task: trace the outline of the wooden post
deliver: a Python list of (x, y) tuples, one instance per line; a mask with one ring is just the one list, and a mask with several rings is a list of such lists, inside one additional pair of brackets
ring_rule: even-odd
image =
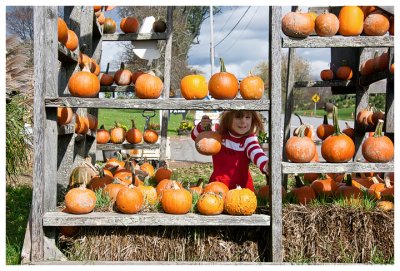
[[(172, 45), (172, 38), (173, 16), (173, 7), (169, 6), (167, 8), (167, 28), (166, 32), (167, 36), (165, 52), (165, 58), (164, 79), (164, 83), (163, 81), (164, 86), (162, 98), (165, 99), (169, 99), (170, 90), (171, 72)], [(168, 119), (169, 111), (167, 110), (161, 110), (162, 119), (161, 126), (160, 154), (160, 161), (162, 162), (166, 160), (167, 140), (168, 123)]]
[(384, 130), (387, 134), (394, 142), (394, 74), (390, 74), (389, 69), (394, 60), (394, 48), (390, 47), (388, 52), (389, 58), (389, 63), (387, 71), (388, 76), (387, 78), (386, 93), (385, 114), (385, 123)]
[(270, 69), (269, 80), (270, 83), (269, 90), (271, 104), (269, 113), (270, 127), (270, 145), (269, 152), (270, 180), (270, 197), (271, 201), (270, 208), (271, 219), (270, 244), (271, 254), (273, 262), (283, 262), (282, 243), (282, 195), (281, 191), (282, 179), (281, 167), (282, 157), (282, 142), (281, 111), (281, 34), (281, 7), (272, 6), (269, 10), (269, 65)]

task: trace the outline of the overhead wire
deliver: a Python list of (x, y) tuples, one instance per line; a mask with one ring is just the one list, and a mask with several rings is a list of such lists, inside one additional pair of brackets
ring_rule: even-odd
[(214, 32), (221, 33), (224, 28), (230, 20), (234, 13), (237, 13), (235, 12), (239, 9), (234, 9), (231, 13), (227, 20), (225, 22), (223, 26), (217, 31)]

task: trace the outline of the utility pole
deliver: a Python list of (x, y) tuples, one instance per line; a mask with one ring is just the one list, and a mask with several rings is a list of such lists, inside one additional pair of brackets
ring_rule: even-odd
[(210, 38), (210, 48), (211, 66), (211, 71), (210, 78), (213, 74), (214, 60), (214, 44), (213, 27), (213, 8), (214, 7), (210, 6), (210, 33), (211, 31)]

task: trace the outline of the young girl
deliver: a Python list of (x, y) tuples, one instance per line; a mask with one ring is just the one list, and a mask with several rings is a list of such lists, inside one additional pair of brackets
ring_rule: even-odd
[[(254, 111), (227, 111), (222, 114), (217, 132), (222, 135), (222, 146), (220, 152), (212, 156), (214, 170), (210, 178), (210, 182), (219, 181), (227, 185), (229, 189), (235, 189), (238, 184), (243, 188), (248, 188), (254, 191), (253, 181), (249, 171), (249, 164), (251, 160), (263, 173), (267, 174), (268, 158), (260, 147), (256, 134), (260, 131), (265, 130), (259, 114)], [(206, 129), (203, 129), (212, 123), (210, 119), (206, 114), (196, 127), (192, 131), (191, 136), (194, 141), (199, 134)]]

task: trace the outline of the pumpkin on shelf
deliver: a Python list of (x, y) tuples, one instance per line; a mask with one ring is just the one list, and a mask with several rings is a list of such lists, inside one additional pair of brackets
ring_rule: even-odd
[(357, 36), (361, 34), (363, 30), (364, 18), (364, 14), (361, 8), (357, 6), (343, 6), (340, 11), (338, 16), (339, 22), (339, 31), (338, 29), (339, 34), (343, 35), (344, 36)]
[(290, 37), (299, 38), (304, 38), (310, 35), (314, 31), (315, 23), (315, 19), (307, 13), (300, 12), (299, 10), (295, 12), (290, 12), (285, 15), (282, 19), (282, 30), (285, 35)]
[(238, 90), (238, 81), (236, 77), (231, 73), (227, 72), (225, 66), (224, 62), (222, 58), (220, 58), (220, 72), (214, 74), (210, 79), (208, 85), (209, 92), (212, 97), (216, 99), (233, 99), (237, 96)]
[(156, 189), (152, 186), (148, 185), (139, 185), (138, 188), (142, 193), (144, 197), (144, 206), (151, 207), (155, 206), (157, 204), (158, 200)]
[(240, 95), (241, 95), (243, 99), (248, 100), (257, 100), (261, 99), (264, 92), (264, 84), (263, 80), (259, 77), (258, 76), (254, 76), (251, 71), (250, 71), (248, 76), (242, 80), (240, 81), (239, 88)]
[(125, 33), (137, 33), (140, 27), (140, 25), (139, 20), (135, 17), (126, 17), (122, 19), (120, 23), (120, 29)]
[(80, 134), (86, 134), (89, 130), (89, 121), (87, 117), (87, 116), (82, 115), (77, 113), (75, 113), (75, 133)]
[(325, 139), (322, 143), (321, 149), (321, 153), (324, 159), (328, 162), (335, 163), (346, 162), (350, 161), (353, 157), (355, 152), (355, 145), (353, 141), (350, 137), (345, 134), (343, 134), (340, 130), (337, 117), (338, 118), (337, 108), (335, 105), (333, 108), (333, 119), (334, 133)]
[(140, 164), (140, 170), (145, 171), (143, 172), (147, 172), (147, 174), (151, 177), (153, 177), (155, 174), (155, 170), (153, 166), (149, 163), (148, 162), (144, 162), (141, 166)]
[(88, 98), (97, 96), (100, 90), (100, 82), (96, 75), (92, 74), (89, 66), (85, 66), (82, 71), (75, 72), (70, 78), (68, 82), (68, 88), (71, 95), (77, 97), (81, 97)]
[(195, 147), (198, 152), (203, 155), (207, 155), (209, 156), (217, 154), (221, 150), (222, 144), (221, 146), (222, 139), (221, 135), (218, 132), (212, 131), (210, 125), (208, 125), (205, 129), (205, 130), (198, 134), (198, 135), (195, 140)]
[(228, 214), (235, 215), (252, 215), (256, 211), (257, 205), (257, 198), (254, 192), (247, 188), (241, 188), (239, 185), (237, 188), (228, 191), (224, 200), (224, 209)]
[(203, 188), (204, 180), (201, 178), (200, 177), (196, 185), (192, 186), (188, 186), (188, 189), (192, 194), (197, 193), (199, 195), (201, 195), (203, 192)]
[(87, 113), (88, 125), (89, 129), (92, 130), (96, 130), (98, 125), (98, 121), (96, 117), (89, 113)]
[(94, 60), (95, 59), (90, 58), (88, 55), (84, 54), (80, 51), (78, 60), (79, 66), (82, 69), (86, 67), (84, 66), (88, 66), (91, 73), (94, 73), (96, 69), (96, 64)]
[(364, 19), (371, 13), (376, 11), (378, 9), (374, 6), (359, 6), (359, 7), (362, 11), (364, 15)]
[(150, 74), (144, 73), (138, 77), (135, 83), (135, 94), (138, 98), (143, 99), (156, 99), (160, 97), (163, 89), (163, 83), (159, 77)]
[(381, 55), (374, 58), (374, 68), (376, 72), (378, 72), (387, 71), (387, 70), (389, 66), (389, 56), (388, 52), (385, 52), (381, 54)]
[(109, 74), (108, 75), (109, 69), (109, 63), (107, 63), (107, 65), (105, 73), (101, 73), (99, 76), (100, 80), (100, 85), (103, 86), (110, 86), (112, 85), (114, 81), (114, 77)]
[(388, 31), (390, 26), (389, 18), (386, 15), (379, 11), (376, 11), (371, 13), (365, 18), (363, 26), (364, 32), (366, 35), (371, 36), (381, 36), (385, 35)]
[(137, 187), (133, 185), (129, 185), (128, 187), (124, 187), (120, 189), (117, 195), (115, 203), (119, 211), (126, 214), (133, 214), (137, 213), (142, 209), (144, 202), (144, 198), (142, 193), (140, 189)]
[(165, 213), (172, 214), (186, 214), (191, 210), (192, 206), (192, 194), (187, 190), (182, 188), (175, 182), (171, 182), (166, 188), (163, 192), (161, 200), (161, 204), (163, 209)]
[(128, 130), (125, 135), (125, 138), (129, 143), (134, 144), (138, 144), (142, 142), (143, 138), (142, 132), (138, 129), (136, 127), (134, 120), (131, 120), (132, 125), (131, 129)]
[(298, 136), (300, 131), (300, 129), (302, 125), (306, 126), (305, 130), (304, 131), (304, 135), (312, 139), (313, 135), (313, 126), (308, 124), (305, 124), (302, 119), (298, 113), (294, 113), (294, 115), (298, 117), (300, 122), (300, 126), (293, 130), (293, 136)]
[(330, 63), (330, 67), (329, 69), (325, 69), (321, 71), (320, 76), (321, 80), (325, 81), (329, 81), (334, 79), (334, 73), (332, 69), (334, 64)]
[(115, 126), (110, 130), (110, 139), (111, 143), (118, 144), (120, 144), (124, 142), (125, 138), (126, 131), (125, 130), (120, 124), (121, 123), (115, 122)]
[(369, 124), (368, 125), (368, 120), (369, 116), (373, 114), (372, 108), (373, 107), (369, 106), (367, 108), (360, 110), (357, 114), (356, 120), (359, 125), (363, 127), (367, 127)]
[(316, 133), (318, 138), (322, 139), (320, 140), (324, 140), (328, 137), (334, 133), (334, 126), (328, 123), (328, 119), (326, 114), (325, 113), (323, 123), (317, 127)]
[(306, 127), (304, 124), (303, 126), (300, 126), (299, 135), (290, 137), (285, 144), (285, 152), (287, 157), (291, 162), (298, 163), (307, 163), (311, 161), (314, 157), (316, 148), (315, 149), (315, 144), (312, 139), (304, 135)]
[(320, 174), (320, 177), (312, 182), (310, 186), (315, 192), (317, 196), (332, 196), (338, 187), (338, 184), (330, 177), (325, 174)]
[(159, 20), (156, 20), (153, 24), (152, 28), (155, 33), (163, 33), (165, 32), (167, 27), (166, 22), (161, 19), (157, 19)]
[(115, 172), (116, 170), (124, 168), (125, 164), (125, 163), (123, 159), (122, 155), (120, 152), (116, 152), (116, 156), (110, 158), (106, 161), (105, 168), (111, 170)]
[(165, 166), (163, 167), (158, 168), (156, 172), (155, 173), (154, 177), (157, 182), (158, 183), (165, 179), (170, 179), (172, 175), (172, 170)]
[(75, 32), (69, 29), (68, 30), (68, 38), (66, 43), (65, 44), (66, 48), (70, 50), (71, 51), (75, 51), (78, 46), (78, 38)]
[(110, 201), (115, 202), (116, 200), (116, 198), (120, 189), (127, 187), (127, 185), (126, 184), (121, 182), (119, 179), (115, 178), (112, 183), (106, 185), (102, 193), (103, 196), (107, 196), (112, 200)]
[(208, 183), (203, 189), (203, 193), (205, 193), (212, 192), (217, 194), (221, 194), (223, 199), (225, 199), (225, 197), (229, 190), (228, 186), (221, 182), (217, 181), (215, 181)]
[[(269, 179), (267, 179), (267, 184), (260, 187), (256, 192), (256, 196), (260, 199), (265, 202), (270, 202), (270, 190)], [(282, 187), (281, 185), (281, 189), (282, 201), (286, 196), (287, 192), (283, 185)]]
[(83, 184), (86, 188), (86, 186), (94, 176), (96, 176), (98, 173), (97, 169), (92, 165), (90, 161), (90, 157), (88, 157), (83, 161), (78, 165), (78, 166), (73, 169), (69, 178), (69, 188), (74, 188)]
[(74, 115), (73, 110), (69, 107), (58, 107), (57, 110), (57, 123), (60, 125), (66, 125), (70, 123), (71, 122)]
[(140, 70), (132, 72), (132, 78), (131, 80), (133, 84), (136, 84), (136, 81), (138, 77), (145, 73), (144, 71)]
[(347, 200), (352, 199), (358, 199), (363, 197), (363, 194), (361, 190), (357, 187), (353, 185), (353, 182), (351, 174), (345, 174), (344, 178), (345, 184), (338, 187), (335, 192), (335, 197), (339, 198), (341, 197)]
[(120, 68), (114, 75), (114, 79), (115, 83), (119, 86), (126, 86), (130, 84), (131, 82), (132, 72), (127, 69), (125, 69), (125, 65), (124, 62), (121, 62)]
[(327, 11), (324, 11), (324, 13), (318, 16), (315, 21), (315, 30), (316, 34), (322, 37), (330, 37), (336, 35), (339, 29), (339, 20), (336, 16), (336, 15)]
[(336, 74), (335, 73), (337, 79), (342, 80), (351, 80), (353, 76), (353, 72), (352, 70), (347, 64), (345, 60), (343, 60), (342, 63), (342, 65), (337, 69)]
[(61, 43), (65, 45), (67, 43), (68, 39), (68, 29), (67, 25), (63, 19), (59, 17), (58, 18), (58, 41)]
[(91, 190), (86, 188), (85, 185), (82, 185), (78, 188), (74, 188), (68, 191), (66, 195), (65, 196), (65, 200), (64, 200), (67, 210), (67, 212), (74, 214), (85, 214), (90, 213), (94, 209), (96, 202), (97, 199), (95, 193)]
[(343, 133), (350, 137), (354, 142), (354, 132), (355, 134), (354, 128), (350, 127), (348, 123), (346, 122), (345, 121), (346, 128), (342, 130)]
[(151, 129), (148, 129), (144, 131), (143, 135), (143, 139), (146, 143), (150, 144), (154, 144), (158, 141), (158, 137), (159, 137), (157, 132), (156, 131)]
[(363, 62), (360, 67), (360, 74), (363, 76), (371, 75), (372, 74), (375, 72), (375, 65), (376, 61), (375, 58), (376, 58), (378, 54), (377, 50), (375, 53), (375, 57), (373, 58), (371, 58)]
[(88, 185), (88, 188), (94, 191), (95, 191), (101, 188), (102, 189), (104, 189), (107, 185), (112, 183), (113, 181), (113, 177), (105, 174), (104, 169), (104, 167), (98, 169), (99, 174), (93, 177), (90, 181)]
[(183, 188), (183, 186), (181, 183), (174, 180), (168, 179), (164, 179), (157, 184), (156, 189), (157, 194), (159, 199), (161, 199), (165, 190), (169, 189), (173, 186), (173, 182), (174, 183), (181, 188)]
[(308, 204), (310, 202), (316, 198), (316, 196), (315, 192), (310, 186), (306, 185), (304, 185), (300, 177), (296, 173), (295, 178), (295, 182), (296, 180), (295, 186), (290, 192), (291, 195), (295, 198), (297, 203), (304, 205)]
[(194, 75), (188, 75), (183, 78), (180, 83), (180, 87), (182, 96), (187, 100), (190, 100), (203, 99), (207, 96), (208, 92), (208, 87), (207, 82), (204, 76), (200, 75), (192, 74)]
[(114, 178), (117, 178), (122, 182), (127, 185), (129, 185), (133, 183), (133, 175), (131, 163), (130, 161), (126, 161), (124, 167), (124, 168), (117, 169), (114, 173)]
[(105, 18), (103, 26), (103, 33), (106, 34), (114, 34), (116, 31), (116, 22), (111, 18)]
[(394, 146), (392, 142), (389, 137), (383, 135), (382, 129), (384, 121), (383, 120), (379, 120), (375, 131), (374, 136), (366, 138), (362, 145), (362, 152), (363, 156), (368, 162), (379, 163), (386, 163), (392, 160), (394, 156)]
[(207, 192), (209, 193), (205, 193), (201, 194), (197, 202), (197, 209), (201, 215), (218, 215), (222, 213), (224, 209), (224, 202), (222, 196), (218, 194), (211, 192)]
[(97, 144), (105, 144), (109, 142), (110, 140), (110, 135), (109, 131), (105, 129), (104, 125), (101, 125), (99, 129), (97, 130), (96, 135), (96, 140)]

